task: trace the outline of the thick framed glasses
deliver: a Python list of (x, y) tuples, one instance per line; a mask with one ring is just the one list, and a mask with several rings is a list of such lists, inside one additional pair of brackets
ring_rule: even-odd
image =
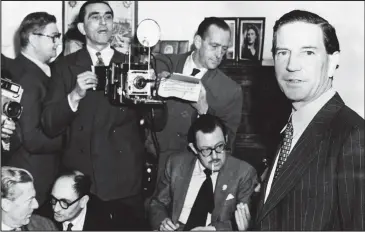
[(222, 143), (217, 145), (213, 148), (197, 149), (201, 154), (201, 155), (205, 157), (209, 157), (212, 154), (213, 150), (217, 153), (222, 153), (226, 148), (226, 144), (224, 143)]
[(54, 34), (53, 36), (49, 35), (47, 35), (40, 33), (32, 33), (35, 35), (48, 37), (52, 39), (53, 43), (57, 42), (56, 41), (56, 39), (60, 39), (62, 34), (60, 33)]
[(82, 196), (71, 202), (68, 202), (64, 199), (60, 199), (60, 200), (56, 198), (52, 195), (51, 196), (50, 202), (52, 205), (56, 205), (58, 201), (60, 204), (60, 205), (63, 209), (67, 209), (72, 205), (81, 199), (84, 196)]

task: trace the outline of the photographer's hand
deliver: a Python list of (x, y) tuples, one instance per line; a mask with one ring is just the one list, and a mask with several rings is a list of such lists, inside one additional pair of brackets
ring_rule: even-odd
[(76, 110), (80, 100), (84, 98), (86, 95), (86, 91), (89, 89), (98, 87), (97, 86), (98, 80), (96, 74), (90, 71), (86, 71), (78, 75), (77, 78), (76, 85), (72, 92), (69, 95), (69, 99), (71, 107), (72, 108)]
[(195, 108), (198, 112), (199, 115), (206, 114), (208, 110), (209, 107), (207, 102), (206, 95), (206, 90), (204, 86), (205, 85), (202, 85), (198, 101), (195, 103), (191, 103), (191, 106)]
[(13, 133), (15, 129), (15, 125), (14, 121), (10, 119), (4, 115), (1, 115), (1, 137), (2, 139), (6, 139), (10, 138), (10, 137)]
[(170, 76), (172, 74), (166, 71), (162, 71), (162, 72), (158, 74), (157, 81), (157, 91), (159, 87), (161, 82), (166, 81), (164, 80)]

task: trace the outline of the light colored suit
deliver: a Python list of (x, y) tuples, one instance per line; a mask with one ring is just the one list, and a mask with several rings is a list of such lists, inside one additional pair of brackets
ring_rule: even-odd
[[(198, 158), (190, 153), (182, 153), (170, 156), (166, 164), (165, 172), (160, 178), (153, 196), (150, 203), (148, 211), (151, 225), (153, 230), (159, 229), (161, 222), (166, 218), (171, 218), (174, 223), (178, 222), (183, 206), (196, 161)], [(231, 221), (234, 217), (234, 213), (237, 204), (241, 202), (246, 203), (250, 203), (250, 198), (257, 183), (257, 177), (256, 170), (246, 162), (227, 155), (226, 161), (219, 172), (214, 192), (214, 199), (215, 207), (212, 213), (211, 221), (211, 225), (216, 227), (217, 230), (232, 230), (232, 226)], [(232, 199), (226, 198), (230, 195), (234, 195)]]

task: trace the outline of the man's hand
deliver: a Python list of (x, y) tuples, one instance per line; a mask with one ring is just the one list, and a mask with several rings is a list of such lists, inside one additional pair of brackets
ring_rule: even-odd
[(170, 73), (166, 71), (162, 71), (162, 72), (158, 74), (157, 81), (157, 88), (155, 89), (159, 89), (160, 83), (166, 80), (166, 78), (167, 78), (171, 75)]
[(162, 231), (174, 231), (178, 229), (179, 227), (179, 223), (174, 224), (170, 218), (165, 218), (161, 223), (159, 230)]
[(198, 101), (195, 103), (191, 103), (191, 106), (195, 108), (198, 112), (199, 115), (206, 114), (208, 110), (208, 105), (206, 97), (206, 90), (204, 86), (205, 85), (202, 85)]
[(204, 227), (196, 227), (191, 230), (192, 231), (216, 231), (216, 228), (213, 226), (206, 226)]
[(1, 115), (1, 139), (6, 139), (10, 138), (10, 137), (13, 133), (15, 129), (15, 125), (14, 121), (13, 121), (4, 115)]
[(250, 222), (251, 216), (249, 210), (248, 205), (241, 202), (237, 205), (237, 209), (235, 212), (235, 218), (238, 228), (240, 231), (244, 231), (247, 230)]
[(74, 89), (70, 94), (70, 100), (74, 103), (78, 104), (79, 101), (86, 96), (86, 91), (89, 89), (98, 87), (97, 86), (98, 80), (96, 74), (90, 71), (86, 71), (78, 75), (77, 78), (76, 85)]

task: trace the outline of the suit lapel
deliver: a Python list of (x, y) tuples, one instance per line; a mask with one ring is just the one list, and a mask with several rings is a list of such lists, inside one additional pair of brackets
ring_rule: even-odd
[[(227, 156), (227, 158), (225, 164), (224, 164), (219, 172), (216, 183), (214, 191), (214, 202), (215, 206), (213, 211), (212, 213), (211, 222), (218, 221), (218, 218), (221, 212), (221, 210), (224, 204), (231, 185), (230, 181), (234, 180), (234, 172), (233, 172), (227, 168), (231, 166), (231, 161), (232, 161), (230, 156)], [(225, 184), (227, 187), (226, 189), (222, 189)]]
[(197, 158), (193, 156), (192, 156), (188, 158), (187, 162), (185, 162), (181, 164), (177, 174), (176, 173), (175, 190), (174, 188), (173, 204), (172, 221), (177, 222), (180, 216), (189, 186), (192, 176), (195, 165)]
[(280, 174), (275, 182), (272, 186), (266, 202), (263, 206), (258, 218), (258, 222), (262, 220), (286, 195), (299, 181), (300, 179), (312, 160), (319, 155), (316, 151), (320, 145), (324, 135), (328, 128), (331, 120), (338, 110), (343, 106), (343, 103), (337, 92), (334, 97), (329, 100), (316, 115), (305, 130), (295, 145), (287, 160), (283, 166)]

